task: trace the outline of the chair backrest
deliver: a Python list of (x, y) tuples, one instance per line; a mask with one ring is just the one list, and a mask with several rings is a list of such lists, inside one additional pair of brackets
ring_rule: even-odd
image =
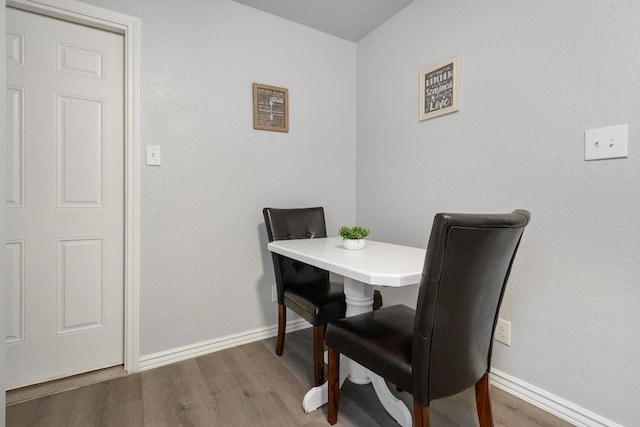
[(530, 218), (529, 211), (517, 210), (509, 214), (436, 214), (429, 241), (419, 292), (414, 329), (413, 358), (414, 397), (423, 405), (428, 405), (431, 400), (456, 394), (472, 386), (490, 369), (493, 336), (502, 299), (523, 231)]
[[(324, 212), (322, 207), (284, 209), (267, 207), (263, 209), (263, 213), (269, 241), (292, 239), (304, 239), (327, 236)], [(289, 258), (278, 254), (272, 253), (278, 296), (278, 303), (283, 305), (284, 291), (288, 286), (300, 284), (309, 284), (318, 282), (329, 283), (329, 273), (325, 270)]]

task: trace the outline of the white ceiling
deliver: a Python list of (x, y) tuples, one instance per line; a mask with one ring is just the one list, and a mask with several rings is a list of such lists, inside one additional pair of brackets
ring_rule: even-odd
[(387, 20), (414, 0), (233, 0), (237, 2), (333, 35), (356, 42)]

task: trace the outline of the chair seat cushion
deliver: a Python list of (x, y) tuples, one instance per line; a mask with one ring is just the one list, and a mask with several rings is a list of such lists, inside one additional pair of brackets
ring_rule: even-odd
[(342, 318), (345, 314), (346, 306), (342, 283), (322, 281), (318, 283), (312, 283), (289, 286), (284, 293), (284, 304), (293, 311), (315, 326), (325, 324), (330, 321)]
[(326, 344), (410, 393), (413, 389), (411, 361), (412, 363), (412, 345), (415, 315), (415, 310), (403, 305), (388, 306), (378, 310), (346, 318), (330, 323), (325, 336)]

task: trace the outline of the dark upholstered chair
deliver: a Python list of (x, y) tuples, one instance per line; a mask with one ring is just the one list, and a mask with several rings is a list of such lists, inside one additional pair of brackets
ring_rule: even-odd
[(329, 350), (329, 397), (328, 418), (331, 425), (337, 422), (339, 395), (339, 355), (343, 354), (402, 389), (414, 394), (414, 426), (429, 426), (429, 405), (431, 401), (459, 393), (475, 385), (477, 409), (481, 427), (493, 426), (489, 394), (489, 374), (492, 351), (492, 340), (502, 299), (523, 231), (531, 215), (522, 209), (508, 214), (485, 215), (479, 214), (436, 214), (432, 228), (423, 269), (416, 311), (400, 304), (334, 322), (327, 327), (326, 340)]
[[(272, 253), (276, 282), (278, 306), (278, 332), (276, 346), (276, 355), (282, 355), (284, 347), (286, 320), (286, 306), (313, 325), (314, 381), (315, 387), (324, 383), (324, 337), (326, 325), (329, 321), (340, 319), (345, 316), (346, 306), (342, 283), (331, 282), (327, 271), (281, 255)], [(288, 209), (264, 208), (263, 213), (269, 241), (291, 239), (304, 239), (320, 237), (327, 237), (323, 207)], [(374, 309), (382, 305), (382, 298), (377, 290), (374, 296)]]

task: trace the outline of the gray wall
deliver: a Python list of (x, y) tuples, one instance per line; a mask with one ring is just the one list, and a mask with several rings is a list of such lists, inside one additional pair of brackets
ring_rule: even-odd
[[(636, 0), (617, 0), (437, 2), (417, 0), (358, 44), (357, 107), (357, 222), (372, 229), (371, 238), (425, 247), (433, 216), (437, 211), (506, 212), (521, 207), (532, 211), (532, 222), (525, 234), (500, 316), (512, 322), (512, 346), (495, 345), (494, 368), (623, 425), (636, 425), (640, 417), (637, 391), (640, 384), (640, 98), (640, 7)], [(461, 111), (428, 121), (418, 122), (418, 71), (457, 54), (461, 55)], [(629, 155), (626, 159), (585, 162), (583, 135), (586, 129), (629, 123)], [(417, 288), (402, 293), (385, 292), (385, 302), (400, 301), (413, 306)]]
[[(356, 45), (227, 0), (179, 2), (167, 1), (90, 0), (92, 4), (141, 18), (141, 142), (161, 145), (163, 167), (142, 167), (140, 332), (142, 356), (276, 324), (276, 304), (271, 302), (272, 264), (266, 249), (267, 238), (261, 211), (264, 206), (286, 207), (320, 205), (326, 208), (329, 231), (336, 236), (338, 225), (355, 220), (355, 101)], [(289, 88), (290, 133), (259, 131), (252, 128), (252, 81)]]

